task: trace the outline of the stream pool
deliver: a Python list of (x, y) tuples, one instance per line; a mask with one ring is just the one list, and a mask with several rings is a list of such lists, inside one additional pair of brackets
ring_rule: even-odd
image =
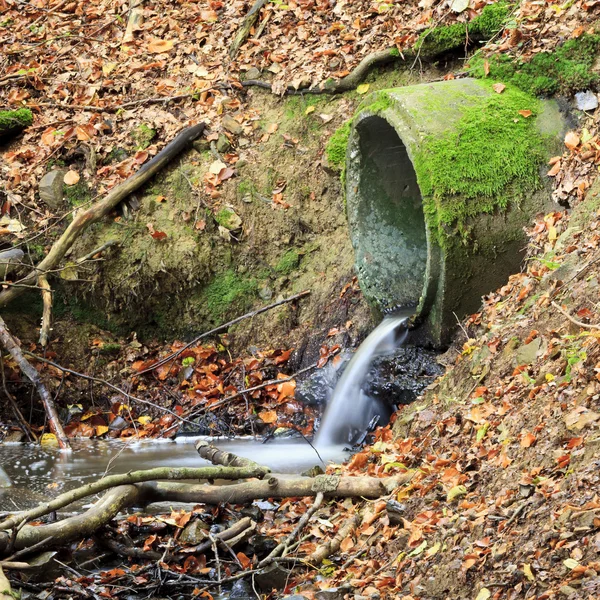
[[(197, 467), (209, 464), (196, 453), (194, 443), (198, 438), (185, 437), (174, 441), (108, 441), (72, 440), (73, 452), (61, 452), (58, 448), (26, 444), (0, 445), (0, 465), (12, 482), (12, 487), (0, 490), (0, 512), (26, 509), (63, 492), (98, 479), (105, 474), (114, 474), (166, 466), (177, 467)], [(305, 440), (262, 443), (249, 439), (218, 440), (210, 439), (217, 447), (251, 459), (279, 473), (299, 473), (319, 464), (323, 469), (328, 462), (343, 462), (348, 455), (341, 445), (318, 449), (319, 455)]]

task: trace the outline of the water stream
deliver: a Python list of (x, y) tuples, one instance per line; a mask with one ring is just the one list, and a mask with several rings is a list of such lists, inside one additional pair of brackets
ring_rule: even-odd
[(406, 322), (411, 313), (388, 315), (370, 334), (360, 346), (346, 367), (329, 401), (315, 438), (315, 446), (320, 449), (341, 444), (354, 442), (357, 435), (365, 431), (372, 419), (378, 415), (389, 418), (392, 409), (379, 399), (369, 396), (363, 389), (365, 380), (375, 358), (395, 351), (404, 341), (407, 335)]

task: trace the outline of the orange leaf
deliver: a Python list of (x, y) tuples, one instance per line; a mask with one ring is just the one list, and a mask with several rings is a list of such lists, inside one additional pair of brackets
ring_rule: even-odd
[(238, 559), (244, 570), (248, 569), (251, 566), (252, 562), (244, 553), (240, 551), (236, 555)]
[(564, 142), (566, 147), (572, 150), (576, 149), (580, 143), (580, 139), (576, 132), (571, 131), (566, 134)]
[(505, 85), (501, 83), (496, 83), (491, 87), (499, 94), (500, 94), (506, 89), (506, 85)]
[(277, 421), (277, 415), (276, 411), (272, 410), (270, 411), (263, 411), (258, 414), (259, 418), (265, 423), (269, 424), (276, 423)]
[(532, 115), (532, 111), (530, 110), (519, 110), (518, 113), (525, 118), (527, 118), (531, 116)]
[(351, 536), (347, 537), (342, 541), (340, 545), (340, 549), (344, 552), (347, 552), (353, 548), (355, 544)]
[(561, 163), (557, 161), (547, 173), (547, 176), (552, 177), (556, 176), (560, 171), (561, 167)]
[(162, 53), (170, 51), (174, 46), (174, 40), (166, 40), (156, 39), (149, 42), (147, 49), (148, 53)]
[(534, 444), (536, 440), (536, 436), (532, 433), (528, 432), (521, 438), (520, 445), (525, 448), (528, 448)]

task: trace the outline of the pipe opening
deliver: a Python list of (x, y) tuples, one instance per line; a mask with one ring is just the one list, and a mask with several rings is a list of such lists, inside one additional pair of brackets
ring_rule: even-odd
[(357, 272), (363, 291), (377, 303), (382, 310), (389, 309), (392, 305), (400, 307), (416, 307), (424, 291), (428, 256), (427, 234), (421, 195), (415, 171), (404, 144), (393, 127), (382, 117), (370, 116), (357, 123), (351, 153), (356, 161), (356, 167), (349, 169), (348, 176), (354, 179), (348, 181), (348, 211), (356, 259)]

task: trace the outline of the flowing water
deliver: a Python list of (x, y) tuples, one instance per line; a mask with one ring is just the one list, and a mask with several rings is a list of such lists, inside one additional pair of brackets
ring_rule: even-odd
[[(0, 490), (0, 512), (28, 508), (42, 501), (79, 486), (96, 480), (104, 475), (160, 467), (200, 467), (209, 464), (196, 453), (193, 442), (199, 438), (160, 441), (154, 440), (130, 442), (114, 441), (72, 441), (73, 453), (62, 452), (57, 448), (28, 444), (0, 445), (0, 471), (4, 470), (12, 482), (12, 487)], [(251, 459), (279, 473), (298, 473), (318, 465), (324, 469), (328, 462), (342, 462), (348, 455), (341, 446), (334, 446), (317, 451), (304, 440), (266, 443), (262, 444), (252, 439), (237, 439), (233, 440), (212, 440), (220, 448)]]
[(407, 334), (406, 322), (411, 313), (388, 315), (371, 333), (360, 346), (346, 367), (334, 391), (323, 416), (321, 425), (315, 437), (315, 446), (320, 449), (346, 443), (352, 443), (358, 435), (365, 431), (375, 416), (389, 417), (392, 409), (380, 400), (370, 396), (363, 390), (365, 380), (375, 358), (393, 352), (403, 343)]

